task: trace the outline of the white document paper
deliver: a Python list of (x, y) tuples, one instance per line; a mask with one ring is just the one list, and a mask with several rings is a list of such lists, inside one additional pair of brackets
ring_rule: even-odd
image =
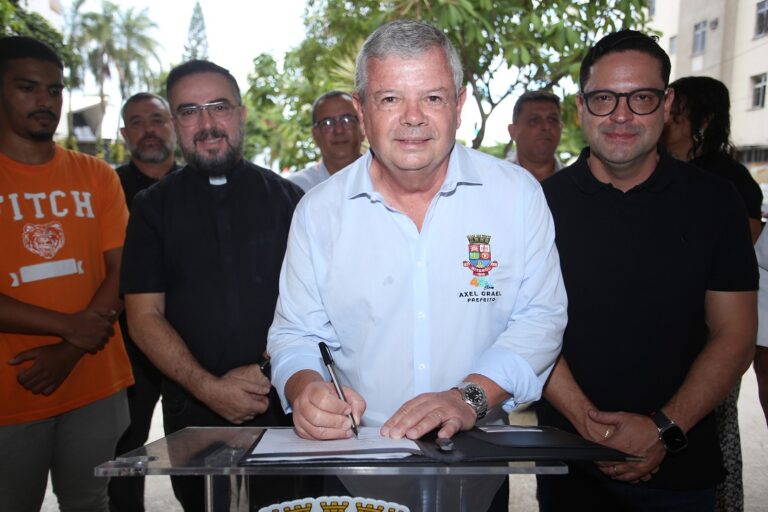
[(421, 450), (414, 441), (407, 439), (392, 439), (381, 436), (379, 432), (379, 427), (360, 427), (358, 438), (353, 437), (348, 439), (317, 441), (300, 438), (291, 428), (273, 428), (266, 431), (251, 452), (252, 460), (267, 461), (294, 461), (336, 458), (343, 459), (399, 459), (415, 454), (422, 454)]

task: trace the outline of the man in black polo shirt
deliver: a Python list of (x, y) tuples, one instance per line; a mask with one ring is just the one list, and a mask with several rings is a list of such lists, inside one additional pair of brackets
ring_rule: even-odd
[(707, 510), (714, 510), (714, 489), (723, 472), (712, 411), (749, 366), (755, 338), (757, 272), (744, 207), (732, 185), (671, 157), (657, 145), (675, 93), (667, 88), (670, 69), (669, 58), (653, 39), (636, 31), (621, 31), (602, 38), (582, 61), (578, 106), (582, 128), (589, 144), (576, 163), (547, 180), (543, 185), (555, 222), (562, 269), (569, 300), (568, 321), (560, 359), (549, 380), (539, 412), (540, 423), (564, 428), (606, 445), (645, 458), (638, 462), (571, 465), (568, 476), (538, 477), (540, 510)]
[[(116, 169), (119, 176), (129, 210), (137, 193), (153, 184), (178, 167), (174, 159), (176, 139), (168, 103), (163, 97), (150, 93), (144, 92), (133, 95), (125, 103), (121, 111), (124, 127), (120, 130), (130, 154), (130, 162)], [(153, 413), (160, 395), (162, 375), (135, 344), (129, 335), (126, 316), (124, 311), (118, 319), (128, 355), (130, 359), (135, 382), (127, 391), (130, 416), (130, 425), (118, 442), (115, 455), (120, 455), (143, 445), (148, 439)], [(144, 511), (144, 477), (110, 479), (109, 486), (110, 510), (114, 512), (133, 511), (140, 512)]]
[[(273, 317), (278, 290), (278, 277), (294, 207), (302, 195), (301, 189), (273, 173), (243, 160), (243, 141), (246, 113), (235, 78), (225, 69), (206, 61), (191, 61), (172, 69), (167, 80), (167, 93), (179, 142), (188, 165), (135, 197), (129, 223), (121, 277), (130, 331), (136, 343), (165, 376), (162, 383), (164, 424), (167, 435), (187, 426), (276, 425), (286, 423), (278, 400), (259, 364), (263, 361), (267, 332)], [(186, 511), (203, 509), (203, 483), (201, 477), (172, 477), (173, 490)], [(251, 502), (264, 504), (289, 498), (290, 479), (259, 477)]]

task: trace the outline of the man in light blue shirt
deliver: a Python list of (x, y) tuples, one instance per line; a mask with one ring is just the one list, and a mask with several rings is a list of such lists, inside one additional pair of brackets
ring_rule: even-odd
[(325, 93), (318, 97), (313, 104), (312, 111), (312, 134), (313, 140), (321, 153), (321, 160), (287, 176), (288, 179), (299, 186), (306, 192), (359, 158), (363, 137), (351, 95), (341, 91), (334, 90)]
[[(274, 384), (287, 410), (292, 410), (296, 431), (303, 437), (321, 439), (352, 437), (350, 414), (364, 425), (380, 426), (383, 436), (415, 439), (436, 428), (444, 438), (471, 427), (488, 412), (488, 419), (506, 416), (501, 409), (537, 399), (559, 352), (566, 319), (566, 301), (550, 213), (538, 183), (526, 170), (454, 143), (465, 94), (459, 57), (442, 32), (417, 21), (397, 21), (381, 27), (368, 38), (357, 60), (355, 104), (372, 151), (312, 190), (296, 208), (281, 274), (278, 304), (268, 343)], [(317, 345), (323, 340), (331, 347), (348, 402), (340, 401), (325, 372)]]

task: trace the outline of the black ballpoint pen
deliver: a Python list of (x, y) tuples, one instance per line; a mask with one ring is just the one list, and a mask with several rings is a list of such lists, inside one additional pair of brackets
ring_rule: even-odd
[[(319, 342), (319, 347), (323, 361), (329, 373), (338, 396), (342, 401), (347, 402), (346, 398), (340, 385), (334, 369), (335, 367), (334, 362), (329, 349), (324, 342)], [(353, 432), (357, 438), (359, 435), (358, 427), (351, 413), (349, 417), (351, 421)]]

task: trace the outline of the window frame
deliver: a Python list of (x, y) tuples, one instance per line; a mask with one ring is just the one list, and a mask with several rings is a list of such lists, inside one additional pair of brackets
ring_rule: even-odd
[(693, 37), (693, 41), (692, 54), (696, 55), (704, 53), (706, 50), (706, 34), (708, 26), (707, 20), (704, 20), (695, 24), (694, 23)]

